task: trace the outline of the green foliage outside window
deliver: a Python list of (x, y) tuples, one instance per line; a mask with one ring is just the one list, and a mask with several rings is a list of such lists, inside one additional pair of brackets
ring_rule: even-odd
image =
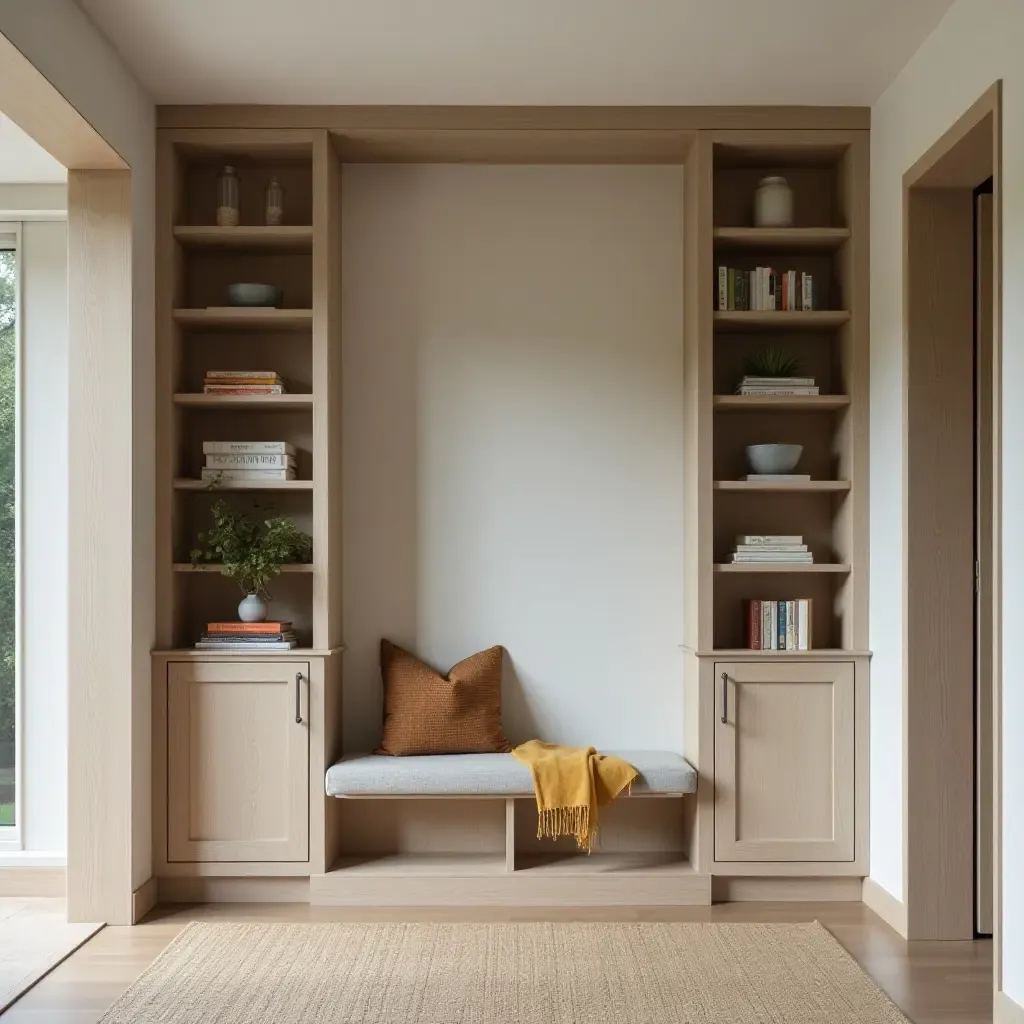
[(15, 695), (15, 521), (16, 506), (15, 483), (16, 421), (15, 411), (16, 393), (16, 261), (14, 251), (0, 250), (0, 825), (14, 824), (13, 790), (14, 782)]

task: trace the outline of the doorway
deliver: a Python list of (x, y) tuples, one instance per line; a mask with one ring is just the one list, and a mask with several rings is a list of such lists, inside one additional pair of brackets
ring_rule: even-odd
[[(904, 384), (905, 447), (904, 566), (904, 733), (906, 760), (904, 779), (904, 888), (909, 939), (972, 939), (986, 927), (998, 934), (998, 816), (994, 763), (998, 763), (1000, 651), (999, 579), (1000, 393), (1000, 88), (998, 82), (904, 175)], [(992, 182), (979, 225), (979, 186)], [(975, 290), (980, 267), (990, 287)], [(992, 686), (976, 690), (976, 681), (984, 677)]]

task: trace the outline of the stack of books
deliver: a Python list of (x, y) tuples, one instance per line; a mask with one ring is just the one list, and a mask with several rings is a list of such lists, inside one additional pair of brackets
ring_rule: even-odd
[(802, 651), (811, 650), (812, 599), (782, 600), (767, 600), (755, 599), (747, 602), (747, 647), (752, 650)]
[(718, 266), (717, 310), (722, 311), (764, 311), (768, 310), (791, 311), (806, 311), (815, 309), (813, 275), (793, 270), (779, 272), (769, 267), (758, 267), (753, 270), (745, 270)]
[(204, 394), (239, 395), (278, 395), (287, 393), (284, 383), (279, 375), (274, 371), (238, 370), (209, 370), (204, 377)]
[(743, 395), (769, 395), (784, 396), (819, 395), (819, 389), (813, 377), (785, 376), (774, 377), (764, 376), (745, 375), (737, 388), (737, 393)]
[(279, 480), (296, 480), (296, 455), (294, 447), (286, 441), (204, 441), (205, 466), (202, 470), (202, 480), (216, 482), (249, 482), (254, 483)]
[(737, 538), (736, 548), (730, 557), (733, 564), (813, 564), (813, 554), (803, 542), (803, 537), (799, 535), (743, 535)]
[(238, 652), (253, 653), (291, 650), (297, 646), (297, 640), (290, 621), (252, 623), (236, 622), (210, 622), (201, 638), (195, 645), (196, 650), (226, 652)]

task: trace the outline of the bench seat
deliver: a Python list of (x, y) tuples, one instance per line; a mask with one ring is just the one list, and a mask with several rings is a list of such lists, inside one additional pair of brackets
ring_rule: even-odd
[[(343, 798), (399, 797), (524, 797), (534, 795), (530, 769), (508, 753), (404, 756), (365, 754), (347, 756), (329, 768), (326, 777), (326, 795)], [(640, 776), (633, 786), (633, 794), (659, 796), (685, 795), (696, 791), (697, 773), (680, 754), (661, 751), (608, 751), (626, 760), (636, 768)]]

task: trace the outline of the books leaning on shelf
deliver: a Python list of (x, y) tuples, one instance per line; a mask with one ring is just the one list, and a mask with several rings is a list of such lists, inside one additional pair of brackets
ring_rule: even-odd
[(290, 621), (253, 623), (233, 622), (210, 622), (201, 638), (195, 645), (196, 650), (253, 653), (290, 650), (297, 646), (297, 640)]
[(200, 477), (207, 481), (218, 481), (253, 482), (296, 479), (296, 455), (294, 447), (286, 442), (236, 442), (210, 441), (202, 443), (206, 462)]
[(745, 270), (719, 266), (717, 281), (717, 311), (807, 311), (815, 309), (813, 275), (793, 270), (780, 272), (770, 267), (758, 267), (753, 270)]
[(811, 649), (812, 599), (768, 600), (754, 599), (747, 601), (747, 648), (753, 650), (806, 651)]
[(773, 395), (780, 396), (819, 395), (819, 390), (813, 377), (772, 377), (745, 375), (741, 380), (737, 388), (737, 393), (743, 395)]
[(275, 371), (216, 370), (206, 371), (204, 379), (204, 394), (239, 395), (277, 395), (287, 393), (283, 381)]
[(737, 538), (736, 547), (731, 556), (731, 561), (736, 564), (813, 564), (813, 554), (804, 543), (802, 536), (782, 535), (744, 535)]

